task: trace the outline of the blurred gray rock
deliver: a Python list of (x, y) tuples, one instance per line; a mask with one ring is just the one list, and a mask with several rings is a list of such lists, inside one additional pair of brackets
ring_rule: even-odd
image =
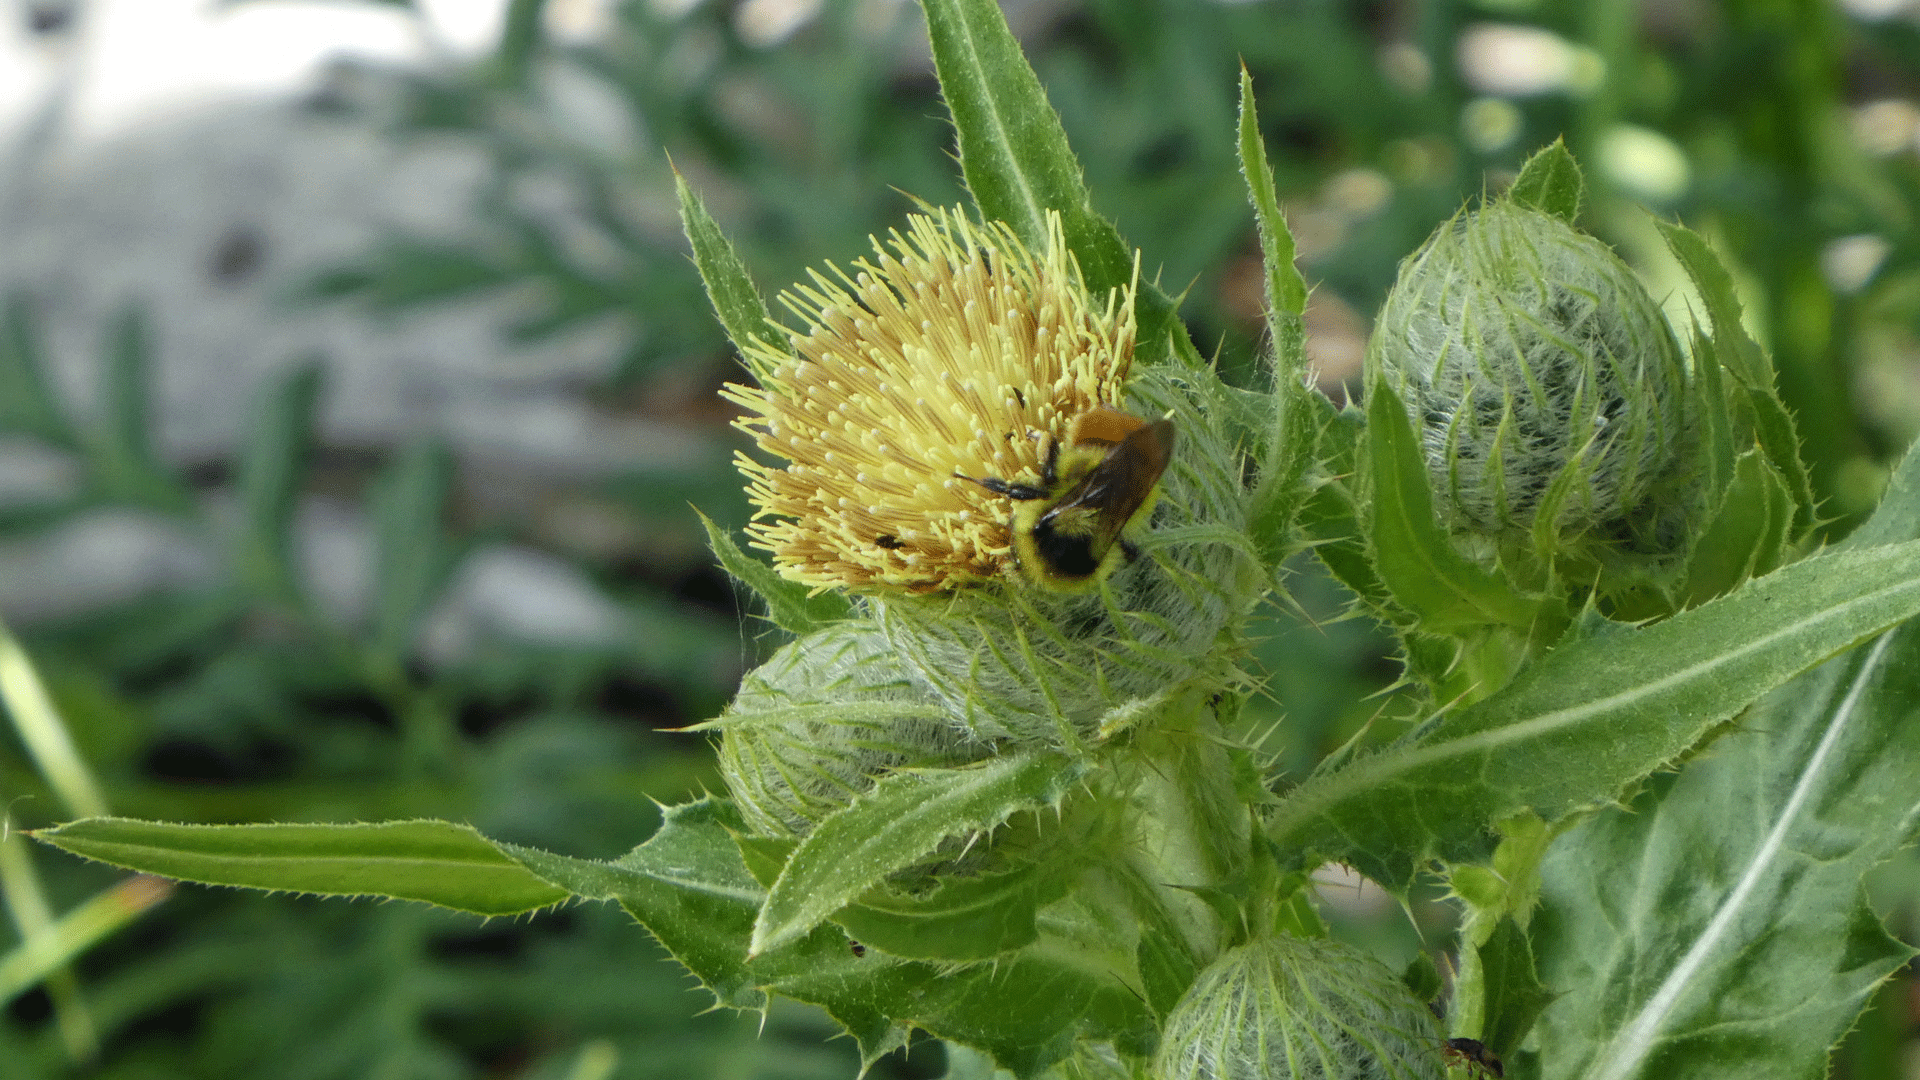
[(11, 621), (26, 622), (68, 616), (135, 598), (152, 589), (200, 586), (214, 581), (220, 565), (218, 547), (167, 518), (131, 510), (101, 509), (78, 514), (34, 538), (0, 545), (0, 611)]
[[(528, 489), (635, 470), (677, 470), (711, 458), (716, 448), (676, 426), (599, 410), (585, 396), (611, 373), (637, 329), (612, 319), (533, 344), (509, 346), (504, 331), (532, 311), (538, 298), (509, 288), (384, 316), (356, 304), (301, 300), (303, 283), (366, 255), (387, 237), (466, 239), (482, 231), (476, 207), (492, 166), (476, 143), (453, 136), (396, 140), (350, 112), (315, 108), (312, 94), (209, 104), (110, 135), (83, 138), (68, 131), (57, 86), (38, 115), (14, 131), (0, 130), (0, 295), (25, 295), (38, 315), (48, 379), (76, 418), (97, 415), (105, 336), (118, 313), (137, 305), (150, 320), (152, 425), (162, 454), (178, 465), (228, 460), (245, 433), (260, 386), (298, 363), (318, 358), (326, 372), (319, 437), (326, 446), (377, 452), (433, 432), (449, 440), (463, 469), (462, 491), (484, 511), (492, 498), (510, 512)], [(0, 613), (22, 619), (65, 613), (189, 579), (212, 563), (133, 518), (109, 515), (73, 524), (74, 534), (0, 543)], [(352, 506), (308, 503), (300, 516), (302, 559), (323, 608), (349, 623), (365, 615), (366, 527)], [(0, 508), (72, 494), (80, 476), (73, 461), (24, 439), (0, 439)], [(623, 130), (591, 87), (560, 78), (551, 89), (562, 112), (598, 114), (602, 136), (633, 148), (637, 133)], [(508, 575), (519, 586), (486, 586), (540, 611), (538, 582), (561, 590), (560, 606), (580, 603), (574, 583), (529, 571)], [(567, 235), (568, 198), (535, 185), (518, 197)], [(381, 76), (362, 73), (359, 81), (335, 79), (328, 92), (378, 100)], [(496, 565), (480, 582), (507, 580)]]

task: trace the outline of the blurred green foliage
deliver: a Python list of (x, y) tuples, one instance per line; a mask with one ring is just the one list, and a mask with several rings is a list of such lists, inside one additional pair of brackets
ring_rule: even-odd
[[(1587, 224), (1670, 292), (1680, 288), (1638, 203), (1698, 228), (1734, 266), (1758, 335), (1771, 349), (1835, 536), (1871, 507), (1889, 459), (1920, 431), (1920, 21), (1854, 19), (1829, 0), (1427, 0), (1034, 0), (1013, 13), (1095, 195), (1227, 371), (1245, 378), (1259, 361), (1260, 262), (1233, 142), (1237, 66), (1250, 70), (1277, 178), (1316, 295), (1308, 329), (1333, 380), (1405, 255), (1466, 198), (1504, 183), (1526, 154), (1560, 135), (1591, 169)], [(490, 836), (595, 858), (621, 853), (653, 827), (655, 808), (711, 781), (705, 743), (659, 731), (712, 716), (760, 645), (761, 623), (741, 628), (688, 501), (725, 526), (746, 515), (730, 470), (611, 479), (574, 494), (646, 522), (649, 547), (574, 557), (634, 627), (622, 643), (589, 649), (490, 639), (453, 663), (428, 663), (418, 631), (469, 552), (490, 539), (550, 543), (524, 522), (485, 519), (462, 497), (460, 462), (429, 434), (374, 461), (317, 447), (313, 419), (326, 387), (315, 366), (300, 366), (262, 393), (236, 456), (188, 471), (156, 454), (149, 428), (148, 331), (136, 308), (105, 329), (101, 410), (83, 423), (55, 404), (32, 296), (20, 296), (0, 324), (0, 433), (36, 440), (76, 461), (85, 481), (70, 499), (0, 507), (0, 537), (36, 537), (105, 507), (156, 516), (220, 553), (209, 580), (20, 629), (115, 813), (182, 821), (363, 820), (432, 815), (472, 823)], [(668, 152), (770, 287), (800, 278), (806, 266), (853, 259), (918, 200), (956, 202), (959, 181), (915, 9), (886, 0), (830, 0), (788, 39), (762, 44), (741, 30), (748, 3), (632, 0), (588, 42), (551, 39), (541, 0), (513, 0), (498, 48), (464, 67), (336, 72), (382, 93), (315, 95), (313, 108), (402, 140), (459, 139), (491, 161), (475, 235), (449, 240), (396, 234), (354, 262), (296, 285), (303, 296), (383, 314), (511, 288), (539, 298), (512, 341), (530, 342), (612, 319), (626, 329), (619, 374), (601, 393), (610, 408), (665, 411), (722, 439), (728, 414), (704, 391), (737, 372), (678, 236)], [(685, 1018), (703, 1002), (616, 909), (582, 906), (524, 922), (487, 924), (424, 909), (264, 898), (188, 888), (81, 960), (78, 1001), (102, 1040), (95, 1061), (74, 1063), (45, 990), (16, 996), (0, 1019), (0, 1075), (31, 1077), (851, 1077), (855, 1056), (811, 1013)], [(1302, 770), (1356, 734), (1397, 735), (1388, 646), (1306, 567), (1261, 647), (1278, 760)], [(329, 616), (298, 569), (297, 508), (314, 490), (350, 493), (374, 522), (376, 602), (358, 622)], [(1891, 985), (1839, 1061), (1839, 1075), (1878, 1079), (1913, 1051), (1912, 978)], [(1493, 31), (1538, 30), (1571, 75), (1541, 90), (1497, 92), (1469, 62)], [(60, 816), (23, 746), (0, 735), (0, 793), (16, 826)], [(65, 911), (113, 881), (113, 874), (33, 851), (52, 906)], [(1883, 872), (1876, 899), (1909, 941), (1920, 935), (1913, 870)], [(888, 1063), (897, 1076), (936, 1074), (938, 1053)]]

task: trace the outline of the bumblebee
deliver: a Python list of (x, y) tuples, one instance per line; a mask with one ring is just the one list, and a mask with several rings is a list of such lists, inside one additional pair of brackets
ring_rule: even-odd
[(1157, 484), (1170, 463), (1176, 430), (1170, 420), (1149, 421), (1099, 405), (1074, 418), (1065, 441), (1050, 440), (1038, 485), (956, 475), (1015, 501), (1009, 527), (1014, 553), (1023, 571), (1036, 583), (1062, 592), (1089, 591), (1122, 561), (1137, 558), (1139, 550), (1123, 535), (1131, 523), (1146, 517), (1157, 497)]
[(1442, 1049), (1443, 1059), (1450, 1068), (1464, 1067), (1473, 1075), (1501, 1079), (1504, 1075), (1503, 1062), (1478, 1040), (1469, 1038), (1451, 1038), (1444, 1043)]

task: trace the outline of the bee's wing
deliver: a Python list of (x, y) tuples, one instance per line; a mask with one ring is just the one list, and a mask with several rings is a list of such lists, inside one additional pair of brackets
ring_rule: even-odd
[(1171, 459), (1175, 429), (1171, 421), (1163, 420), (1143, 426), (1129, 434), (1101, 461), (1064, 494), (1046, 516), (1057, 531), (1089, 537), (1096, 553), (1104, 552), (1149, 498)]

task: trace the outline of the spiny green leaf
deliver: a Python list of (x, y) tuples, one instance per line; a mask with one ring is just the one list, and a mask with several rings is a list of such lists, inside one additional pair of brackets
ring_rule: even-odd
[(1792, 415), (1771, 387), (1749, 389), (1747, 397), (1756, 438), (1770, 460), (1786, 479), (1794, 494), (1796, 506), (1796, 536), (1810, 526), (1817, 506), (1806, 467), (1799, 455), (1800, 441)]
[(1012, 753), (966, 768), (901, 772), (881, 779), (874, 787), (819, 824), (798, 847), (770, 892), (754, 926), (751, 953), (760, 953), (805, 934), (885, 878), (935, 850), (946, 838), (990, 830), (1018, 811), (1037, 808), (1059, 797), (1079, 774), (1068, 759), (1050, 752)]
[[(881, 1057), (907, 1043), (909, 1027), (893, 1019), (891, 1014), (909, 1010), (909, 1004), (928, 986), (940, 980), (941, 972), (931, 965), (888, 957), (876, 950), (856, 956), (846, 938), (835, 928), (825, 927), (808, 939), (830, 936), (838, 940), (834, 957), (812, 956), (812, 963), (775, 979), (769, 986), (783, 996), (821, 1007), (858, 1042), (864, 1073)], [(755, 970), (763, 970), (766, 964), (758, 963)]]
[(1584, 192), (1584, 179), (1578, 164), (1561, 139), (1557, 138), (1553, 143), (1529, 157), (1505, 196), (1513, 201), (1560, 217), (1571, 224), (1577, 219)]
[(989, 1053), (999, 1067), (1021, 1078), (1039, 1076), (1047, 1067), (1065, 1058), (1079, 1040), (1116, 1043), (1132, 1055), (1150, 1053), (1156, 1030), (1151, 1014), (1133, 990), (1113, 978), (1094, 976), (1062, 956), (1027, 949), (997, 963), (975, 967), (928, 983), (910, 1002), (914, 1023), (940, 1036)]
[(1266, 301), (1271, 313), (1296, 319), (1303, 314), (1308, 294), (1306, 283), (1295, 265), (1296, 250), (1293, 238), (1279, 206), (1272, 172), (1260, 134), (1251, 77), (1243, 64), (1240, 75), (1239, 153), (1241, 168), (1255, 212), (1266, 277)]
[(1538, 978), (1534, 955), (1528, 937), (1511, 918), (1502, 918), (1484, 943), (1476, 947), (1485, 997), (1483, 1028), (1478, 1038), (1498, 1055), (1510, 1054), (1517, 1049), (1555, 995)]
[(1740, 304), (1729, 272), (1701, 237), (1680, 225), (1658, 222), (1658, 226), (1672, 253), (1687, 271), (1706, 306), (1712, 333), (1711, 355), (1733, 375), (1739, 387), (1747, 391), (1743, 401), (1735, 394), (1733, 401), (1743, 404), (1755, 436), (1793, 491), (1797, 506), (1796, 521), (1801, 530), (1811, 525), (1815, 502), (1810, 480), (1799, 454), (1799, 442), (1792, 418), (1778, 396), (1771, 362), (1742, 326)]
[[(995, 0), (922, 0), (937, 75), (956, 130), (958, 155), (965, 180), (983, 217), (1007, 223), (1032, 250), (1043, 250), (1047, 242), (1046, 212), (1059, 212), (1067, 248), (1074, 255), (1088, 287), (1098, 292), (1125, 287), (1134, 279), (1134, 255), (1115, 227), (1093, 210), (1079, 164), (1069, 145), (1058, 117)], [(1172, 302), (1156, 286), (1142, 282), (1137, 299), (1139, 339), (1148, 348), (1159, 348), (1170, 331), (1184, 341), (1184, 331), (1174, 322)]]
[(1607, 810), (1564, 836), (1547, 857), (1543, 906), (1532, 924), (1543, 979), (1564, 994), (1543, 1015), (1537, 1032), (1545, 1075), (1586, 1080), (1687, 1077), (1691, 1080), (1794, 1080), (1824, 1074), (1829, 1049), (1851, 1025), (1876, 986), (1915, 953), (1887, 933), (1863, 896), (1862, 874), (1912, 839), (1920, 796), (1920, 631), (1908, 626), (1800, 678), (1761, 701), (1743, 721), (1677, 777), (1661, 777), (1624, 810)]
[(1910, 449), (1892, 472), (1880, 503), (1871, 517), (1844, 540), (1839, 546), (1845, 548), (1857, 548), (1904, 541), (1920, 537), (1920, 444)]
[(1694, 541), (1688, 556), (1685, 581), (1689, 602), (1697, 604), (1727, 591), (1746, 578), (1771, 571), (1782, 560), (1795, 509), (1792, 494), (1784, 480), (1763, 453), (1754, 449), (1736, 459), (1731, 481), (1717, 510)]
[(944, 879), (931, 892), (910, 894), (882, 887), (872, 890), (832, 918), (854, 938), (903, 958), (946, 962), (987, 960), (1032, 943), (1038, 935), (1034, 919), (1039, 908), (1065, 894), (1068, 880), (1060, 860), (1029, 865), (1004, 873)]
[(1772, 387), (1774, 374), (1771, 363), (1746, 331), (1741, 320), (1741, 308), (1731, 275), (1702, 237), (1681, 225), (1663, 222), (1656, 222), (1670, 249), (1694, 282), (1707, 309), (1715, 347), (1722, 354), (1722, 363), (1747, 387)]
[(1260, 135), (1250, 76), (1242, 66), (1240, 91), (1239, 154), (1261, 240), (1273, 365), (1271, 394), (1262, 396), (1269, 419), (1260, 439), (1260, 474), (1249, 512), (1249, 532), (1267, 564), (1276, 566), (1291, 554), (1295, 521), (1309, 494), (1304, 483), (1328, 409), (1323, 398), (1308, 386), (1303, 315), (1308, 289), (1295, 264), (1296, 247), (1278, 202), (1272, 173)]
[(423, 820), (350, 825), (320, 824), (186, 825), (107, 817), (88, 819), (31, 833), (36, 839), (79, 856), (130, 869), (196, 883), (333, 896), (371, 896), (420, 901), (480, 915), (511, 915), (550, 906), (570, 898), (567, 891), (541, 879), (472, 828), (441, 821)]
[(1419, 617), (1423, 629), (1436, 633), (1498, 624), (1525, 629), (1541, 616), (1542, 605), (1514, 593), (1501, 579), (1461, 557), (1435, 521), (1428, 473), (1412, 425), (1400, 401), (1385, 380), (1375, 380), (1368, 397), (1366, 471), (1373, 497), (1368, 524), (1377, 575), (1399, 604)]
[(1284, 850), (1353, 862), (1364, 874), (1400, 889), (1428, 857), (1464, 862), (1486, 857), (1490, 825), (1528, 807), (1549, 821), (1613, 797), (1627, 784), (1680, 756), (1712, 728), (1789, 679), (1865, 638), (1920, 613), (1920, 541), (1828, 553), (1801, 561), (1708, 603), (1641, 630), (1597, 621), (1575, 640), (1565, 641), (1495, 694), (1447, 718), (1423, 740), (1358, 760), (1342, 770), (1315, 776), (1283, 800), (1270, 821), (1269, 834)]
[(925, 0), (924, 7), (937, 75), (954, 123), (962, 172), (981, 212), (989, 219), (1004, 221), (1031, 249), (1042, 250), (1047, 242), (1046, 212), (1059, 212), (1067, 241), (1089, 286), (1099, 291), (1126, 286), (1133, 277), (1133, 257), (1115, 228), (1093, 212), (1079, 166), (1056, 113), (994, 0)]
[(767, 564), (742, 550), (727, 531), (700, 513), (711, 548), (724, 570), (766, 604), (768, 617), (775, 625), (797, 637), (850, 617), (852, 608), (844, 594), (830, 591), (811, 594), (808, 586), (782, 577)]
[(723, 800), (707, 798), (664, 809), (662, 825), (655, 835), (613, 864), (637, 876), (622, 885), (615, 899), (724, 1004), (739, 1008), (761, 1008), (767, 1001), (759, 980), (748, 968), (745, 945), (765, 892), (747, 871), (729, 830), (745, 831), (736, 811)]

